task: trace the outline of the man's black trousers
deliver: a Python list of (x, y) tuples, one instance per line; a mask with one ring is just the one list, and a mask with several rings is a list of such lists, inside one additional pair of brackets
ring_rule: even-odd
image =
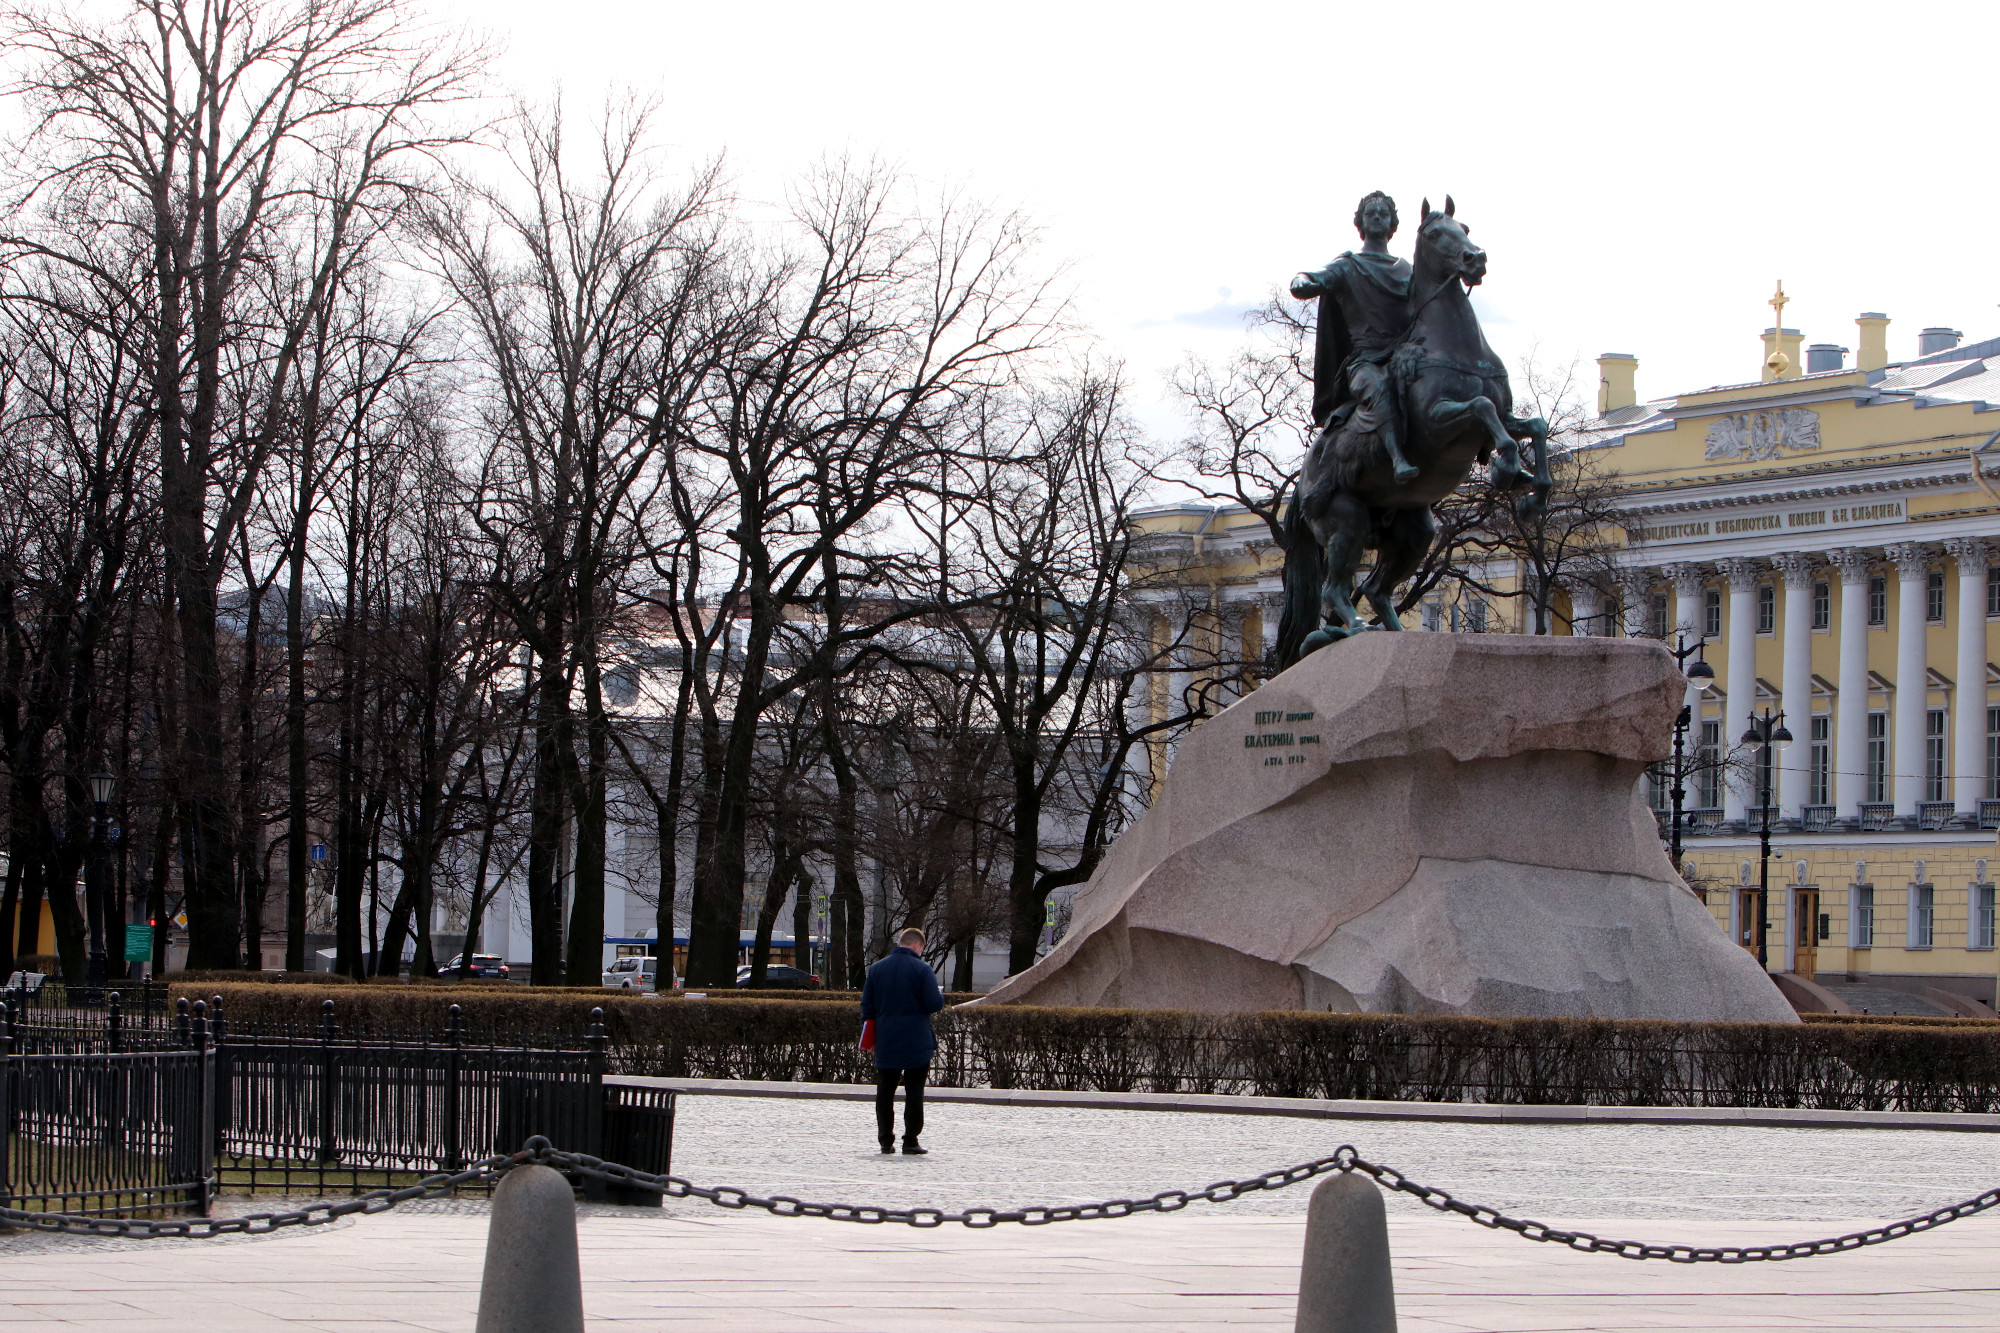
[(878, 1068), (876, 1088), (876, 1112), (879, 1142), (886, 1147), (894, 1143), (894, 1096), (899, 1083), (906, 1089), (905, 1112), (905, 1143), (916, 1140), (922, 1132), (924, 1121), (923, 1094), (928, 1067), (918, 1067), (907, 1069)]

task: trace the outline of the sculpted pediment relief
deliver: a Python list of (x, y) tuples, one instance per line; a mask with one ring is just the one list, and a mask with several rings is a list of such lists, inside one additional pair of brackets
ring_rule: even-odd
[(1802, 452), (1819, 450), (1820, 444), (1819, 414), (1812, 409), (1795, 408), (1737, 414), (1716, 419), (1709, 426), (1705, 442), (1705, 459), (1762, 461), (1781, 456), (1786, 451)]

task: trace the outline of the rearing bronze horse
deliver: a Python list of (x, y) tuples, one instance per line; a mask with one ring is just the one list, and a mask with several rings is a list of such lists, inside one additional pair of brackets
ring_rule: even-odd
[[(1543, 511), (1552, 485), (1544, 420), (1514, 417), (1509, 376), (1484, 338), (1468, 294), (1485, 276), (1487, 257), (1455, 218), (1455, 204), (1447, 195), (1443, 212), (1433, 212), (1425, 200), (1413, 259), (1407, 332), (1389, 360), (1404, 414), (1403, 453), (1418, 475), (1400, 483), (1377, 436), (1346, 421), (1331, 422), (1310, 447), (1284, 518), (1287, 546), (1278, 654), (1280, 670), (1314, 650), (1366, 629), (1401, 630), (1394, 590), (1418, 568), (1436, 536), (1431, 506), (1465, 483), (1475, 462), (1488, 465), (1491, 484), (1503, 492), (1530, 486), (1516, 507), (1524, 518)], [(1364, 624), (1354, 602), (1354, 580), (1366, 548), (1377, 551), (1375, 564), (1358, 591), (1375, 613), (1373, 625)], [(1523, 467), (1522, 446), (1530, 452), (1532, 473)]]

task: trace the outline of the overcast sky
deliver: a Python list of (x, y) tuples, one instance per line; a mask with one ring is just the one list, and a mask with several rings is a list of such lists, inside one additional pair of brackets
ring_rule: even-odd
[(1946, 324), (1976, 338), (2000, 334), (2000, 196), (1987, 115), (2000, 5), (1792, 3), (1277, 3), (811, 3), (687, 4), (649, 0), (431, 0), (440, 14), (485, 30), (503, 47), (499, 76), (521, 92), (594, 96), (621, 84), (658, 95), (664, 137), (693, 159), (724, 151), (742, 193), (772, 199), (788, 174), (828, 153), (880, 154), (920, 179), (955, 183), (1038, 221), (1048, 261), (1068, 263), (1080, 311), (1149, 397), (1186, 353), (1227, 354), (1241, 312), (1298, 269), (1322, 264), (1355, 242), (1349, 219), (1358, 196), (1378, 187), (1396, 196), (1406, 223), (1393, 247), (1407, 256), (1418, 202), (1450, 193), (1491, 259), (1480, 307), (1491, 341), (1512, 361), (1536, 344), (1547, 361), (1632, 352), (1644, 398), (1756, 377), (1774, 280), (1795, 298), (1786, 319), (1812, 341), (1852, 345), (1858, 311), (1889, 313), (1891, 357), (1912, 355), (1920, 327)]

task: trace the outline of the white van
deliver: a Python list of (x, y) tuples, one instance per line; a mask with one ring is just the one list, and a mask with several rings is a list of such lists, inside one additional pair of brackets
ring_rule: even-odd
[(604, 987), (652, 993), (657, 991), (658, 958), (630, 956), (616, 959), (608, 970), (602, 973), (601, 982)]

